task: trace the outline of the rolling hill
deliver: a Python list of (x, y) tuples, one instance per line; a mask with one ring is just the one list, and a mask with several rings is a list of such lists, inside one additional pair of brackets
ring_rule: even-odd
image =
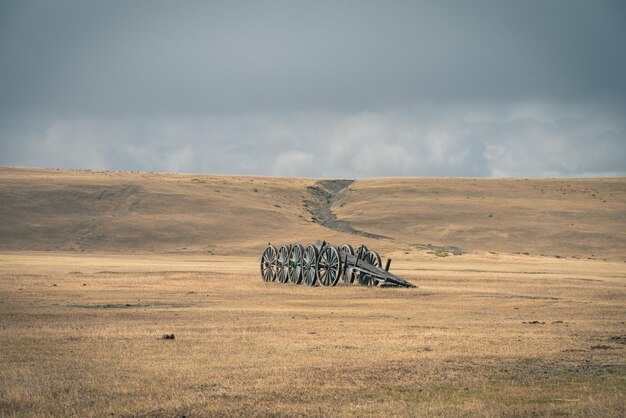
[(386, 251), (439, 250), (485, 251), (568, 257), (626, 260), (626, 178), (570, 179), (386, 178), (358, 180), (321, 180), (317, 179), (43, 169), (2, 167), (0, 173), (0, 251), (154, 252), (163, 253), (256, 254), (268, 242), (307, 242), (324, 239), (337, 243), (363, 242)]

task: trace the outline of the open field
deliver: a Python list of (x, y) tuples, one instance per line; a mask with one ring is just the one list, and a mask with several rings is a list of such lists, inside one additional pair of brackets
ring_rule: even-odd
[[(0, 168), (0, 395), (0, 415), (113, 416), (298, 415), (438, 415), (586, 415), (623, 417), (626, 413), (626, 179), (556, 180), (378, 179), (337, 185), (306, 179), (88, 172)], [(309, 242), (316, 239), (367, 244), (393, 259), (392, 271), (419, 286), (415, 289), (382, 289), (357, 287), (314, 288), (261, 282), (257, 258), (266, 242)], [(463, 255), (451, 255), (452, 246), (462, 248)], [(175, 340), (164, 340), (162, 335), (174, 333)]]
[[(490, 254), (442, 258), (416, 254), (396, 262), (396, 272), (421, 286), (417, 289), (380, 289), (353, 287), (320, 288), (262, 283), (258, 276), (256, 262), (249, 257), (168, 255), (158, 256), (85, 255), (19, 253), (0, 256), (0, 349), (3, 367), (0, 371), (0, 409), (4, 414), (103, 415), (324, 415), (420, 415), (479, 414), (483, 415), (552, 414), (623, 416), (626, 399), (626, 292), (624, 263), (494, 256)], [(163, 334), (175, 333), (176, 340), (162, 340)]]

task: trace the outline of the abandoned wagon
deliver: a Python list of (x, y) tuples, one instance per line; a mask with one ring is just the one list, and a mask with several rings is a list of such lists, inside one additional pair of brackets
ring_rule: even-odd
[(320, 244), (310, 244), (305, 247), (301, 244), (286, 244), (276, 247), (270, 243), (263, 251), (260, 262), (260, 270), (262, 279), (267, 282), (276, 281), (280, 283), (305, 284), (312, 287), (318, 284), (325, 286), (335, 286), (341, 279), (344, 284), (357, 283), (364, 286), (403, 287), (412, 288), (416, 286), (389, 272), (391, 259), (388, 259), (384, 268), (382, 266), (381, 257), (376, 251), (370, 250), (364, 245), (359, 245), (355, 251), (351, 245), (347, 244), (337, 247), (324, 241)]

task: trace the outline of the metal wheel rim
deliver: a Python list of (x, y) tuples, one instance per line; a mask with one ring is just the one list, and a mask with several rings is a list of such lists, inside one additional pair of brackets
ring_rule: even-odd
[(316, 269), (318, 254), (317, 248), (313, 245), (308, 245), (303, 255), (303, 280), (306, 285), (311, 286), (315, 286), (317, 279), (317, 269)]
[(277, 278), (280, 283), (286, 283), (288, 279), (288, 263), (290, 250), (290, 246), (286, 245), (282, 245), (278, 251), (277, 264)]
[(275, 266), (276, 266), (277, 251), (275, 247), (269, 244), (262, 253), (260, 267), (262, 279), (266, 282), (270, 282), (275, 280), (276, 274)]
[(341, 275), (341, 265), (338, 251), (335, 247), (327, 246), (320, 251), (317, 263), (317, 267), (318, 279), (323, 286), (335, 286)]
[(292, 284), (300, 284), (302, 277), (302, 258), (304, 251), (302, 244), (294, 244), (291, 249), (290, 254), (289, 260), (288, 271), (289, 279)]

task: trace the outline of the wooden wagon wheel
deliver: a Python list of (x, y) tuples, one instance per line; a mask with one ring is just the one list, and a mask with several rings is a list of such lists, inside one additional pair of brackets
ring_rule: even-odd
[(288, 273), (289, 277), (289, 281), (293, 284), (300, 284), (302, 277), (302, 260), (304, 252), (304, 248), (302, 244), (297, 243), (297, 244), (292, 245), (289, 258)]
[(276, 276), (276, 268), (277, 252), (276, 248), (272, 245), (268, 245), (263, 252), (261, 258), (260, 268), (262, 277), (265, 282), (269, 282), (275, 280)]
[[(342, 278), (345, 284), (352, 284), (356, 276), (356, 272), (350, 267), (344, 266), (344, 270), (342, 276)], [(345, 244), (340, 247), (340, 252), (344, 254), (355, 255), (353, 248), (350, 244)]]
[[(370, 250), (365, 255), (363, 259), (366, 262), (376, 267), (382, 268), (382, 263), (381, 259), (379, 255), (376, 251)], [(368, 275), (365, 275), (362, 279), (363, 282), (368, 282), (369, 285), (374, 286), (378, 285), (378, 281), (373, 279), (374, 278)]]
[(374, 266), (378, 267), (382, 267), (381, 257), (379, 255), (376, 251), (370, 250), (369, 252), (368, 250), (363, 259), (363, 260)]
[[(354, 253), (355, 256), (358, 257), (358, 260), (364, 260), (366, 254), (368, 250), (367, 246), (364, 244), (360, 244), (356, 249)], [(362, 278), (361, 277), (363, 273), (355, 270), (354, 273), (354, 278), (358, 283), (363, 284), (362, 282)]]
[(328, 245), (326, 246), (320, 251), (317, 263), (317, 272), (320, 283), (324, 286), (335, 286), (341, 275), (341, 265), (339, 256), (339, 252), (336, 247)]
[(358, 256), (360, 260), (363, 260), (368, 251), (368, 249), (366, 245), (364, 244), (362, 244), (358, 246), (354, 254)]
[(288, 265), (290, 250), (290, 245), (282, 245), (278, 251), (277, 264), (277, 278), (279, 282), (283, 284), (287, 282), (289, 277), (288, 274), (289, 265)]
[(319, 255), (318, 250), (316, 246), (312, 244), (307, 246), (305, 251), (303, 255), (303, 261), (302, 263), (303, 267), (302, 271), (303, 279), (304, 283), (309, 286), (314, 286), (317, 281), (317, 260)]

